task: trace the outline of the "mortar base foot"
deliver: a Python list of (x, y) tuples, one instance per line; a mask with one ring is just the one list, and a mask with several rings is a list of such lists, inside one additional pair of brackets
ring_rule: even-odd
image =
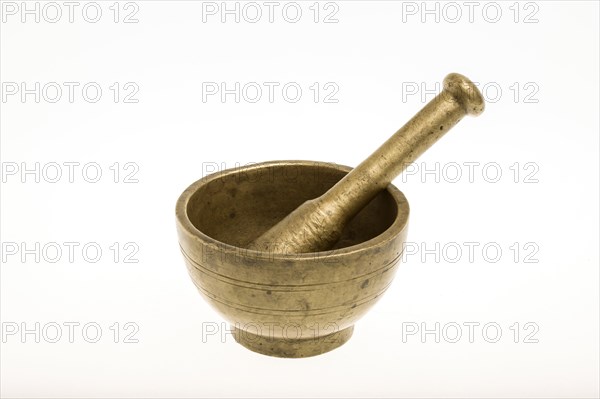
[(268, 356), (287, 358), (299, 358), (315, 356), (328, 352), (339, 347), (348, 341), (352, 335), (354, 326), (321, 337), (300, 339), (276, 338), (253, 334), (249, 332), (232, 326), (233, 336), (238, 343), (250, 350)]

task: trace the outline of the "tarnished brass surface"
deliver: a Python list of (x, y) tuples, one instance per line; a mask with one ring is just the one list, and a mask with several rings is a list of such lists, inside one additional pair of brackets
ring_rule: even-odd
[(404, 195), (392, 185), (383, 190), (346, 225), (340, 239), (330, 251), (289, 255), (256, 251), (243, 248), (304, 202), (324, 193), (352, 169), (337, 165), (307, 161), (282, 161), (264, 163), (214, 174), (197, 181), (184, 191), (177, 203), (176, 210), (179, 241), (191, 278), (204, 298), (230, 323), (236, 340), (251, 350), (272, 356), (287, 357), (303, 357), (317, 355), (338, 347), (350, 338), (354, 324), (378, 299), (388, 287), (395, 273), (406, 236), (409, 208)]
[(476, 86), (466, 77), (453, 73), (444, 78), (444, 90), (363, 162), (324, 195), (307, 201), (272, 228), (256, 239), (249, 247), (258, 250), (285, 253), (305, 253), (326, 250), (337, 242), (346, 223), (411, 163), (461, 120), (466, 114), (479, 115), (484, 109), (484, 100)]
[(278, 357), (303, 357), (321, 354), (342, 345), (351, 337), (355, 322), (370, 308), (389, 286), (395, 273), (406, 237), (409, 211), (408, 203), (402, 193), (389, 182), (467, 114), (477, 115), (484, 110), (483, 98), (473, 83), (462, 75), (449, 74), (444, 81), (444, 90), (367, 159), (354, 169), (326, 163), (303, 161), (287, 161), (269, 162), (213, 174), (194, 183), (181, 194), (176, 207), (179, 242), (192, 280), (208, 302), (232, 324), (231, 332), (239, 343), (256, 352)]

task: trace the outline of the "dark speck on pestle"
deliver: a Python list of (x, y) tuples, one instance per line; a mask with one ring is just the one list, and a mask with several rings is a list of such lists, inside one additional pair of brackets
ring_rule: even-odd
[(361, 289), (363, 289), (367, 287), (369, 283), (369, 279), (365, 280), (361, 285)]

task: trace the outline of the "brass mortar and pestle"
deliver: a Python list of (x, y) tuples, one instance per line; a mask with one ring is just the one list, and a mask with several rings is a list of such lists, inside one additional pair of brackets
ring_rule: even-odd
[(444, 78), (444, 90), (430, 102), (371, 155), (354, 169), (329, 163), (305, 161), (275, 161), (222, 171), (205, 177), (192, 184), (179, 197), (176, 207), (177, 226), (180, 246), (191, 278), (201, 294), (230, 324), (235, 340), (252, 351), (276, 357), (306, 357), (325, 353), (342, 345), (351, 337), (355, 322), (365, 314), (390, 285), (398, 265), (407, 233), (409, 206), (405, 196), (390, 182), (466, 115), (478, 115), (484, 111), (484, 100), (476, 86), (464, 76), (454, 73)]

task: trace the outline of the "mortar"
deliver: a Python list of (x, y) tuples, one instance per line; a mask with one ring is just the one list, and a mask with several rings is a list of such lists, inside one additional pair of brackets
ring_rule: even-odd
[(247, 245), (303, 203), (324, 193), (349, 172), (351, 168), (327, 163), (304, 161), (280, 161), (263, 163), (236, 169), (231, 169), (208, 176), (192, 184), (179, 198), (176, 209), (179, 240), (191, 278), (204, 298), (231, 324), (234, 337), (240, 344), (256, 352), (279, 357), (307, 357), (327, 352), (343, 344), (351, 337), (355, 322), (365, 314), (388, 288), (396, 271), (406, 236), (409, 211), (408, 201), (393, 184), (380, 193), (346, 225), (341, 238), (331, 250), (311, 253), (289, 254), (284, 251), (264, 252), (246, 249)]
[(306, 357), (326, 352), (343, 344), (351, 337), (355, 322), (370, 308), (389, 286), (399, 261), (406, 234), (409, 210), (407, 200), (391, 183), (395, 177), (466, 115), (480, 115), (484, 109), (483, 97), (473, 82), (459, 74), (449, 74), (444, 80), (444, 90), (375, 151), (354, 169), (323, 163), (303, 161), (280, 161), (229, 170), (203, 178), (190, 186), (180, 197), (176, 208), (180, 245), (192, 279), (201, 293), (233, 325), (232, 332), (238, 342), (256, 352), (279, 357)]

